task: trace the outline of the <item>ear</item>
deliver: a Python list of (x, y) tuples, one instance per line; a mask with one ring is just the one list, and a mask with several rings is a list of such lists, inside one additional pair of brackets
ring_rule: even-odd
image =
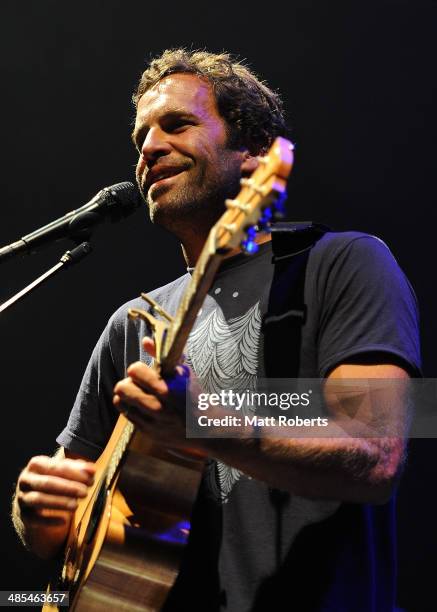
[(250, 155), (248, 151), (244, 151), (243, 158), (241, 166), (241, 172), (243, 177), (250, 176), (253, 172), (259, 165), (258, 157)]

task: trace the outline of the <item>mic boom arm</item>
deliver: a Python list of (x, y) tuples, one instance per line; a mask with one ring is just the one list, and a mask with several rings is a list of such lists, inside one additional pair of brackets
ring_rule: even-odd
[(17, 241), (0, 248), (0, 263), (16, 255), (33, 253), (39, 246), (64, 238), (70, 238), (78, 242), (90, 237), (93, 228), (104, 221), (105, 217), (109, 217), (113, 223), (126, 217), (142, 204), (142, 200), (138, 190), (132, 182), (123, 182), (103, 189), (91, 200), (79, 209), (70, 211), (61, 217), (23, 237)]

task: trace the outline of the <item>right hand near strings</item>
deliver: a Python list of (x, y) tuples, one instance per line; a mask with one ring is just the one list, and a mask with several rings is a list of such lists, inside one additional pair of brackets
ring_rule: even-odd
[(62, 450), (53, 457), (39, 456), (32, 457), (27, 465), (20, 474), (18, 479), (15, 502), (23, 523), (29, 526), (58, 526), (70, 522), (72, 514), (76, 510), (79, 500), (87, 495), (89, 486), (93, 484), (96, 469), (94, 464), (81, 458), (66, 458)]

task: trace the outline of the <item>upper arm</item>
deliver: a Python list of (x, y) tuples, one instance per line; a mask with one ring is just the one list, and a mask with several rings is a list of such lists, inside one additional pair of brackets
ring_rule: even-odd
[(396, 365), (389, 363), (378, 363), (365, 365), (353, 363), (343, 363), (333, 369), (328, 376), (328, 380), (333, 379), (385, 379), (389, 380), (402, 379), (409, 379), (410, 377), (406, 370)]
[(369, 365), (346, 363), (338, 366), (332, 370), (325, 382), (324, 395), (327, 407), (331, 416), (341, 421), (344, 425), (348, 425), (351, 432), (356, 432), (358, 436), (361, 430), (363, 435), (379, 437), (385, 437), (389, 436), (402, 437), (406, 435), (409, 412), (409, 387), (410, 376), (402, 367), (388, 363), (380, 363)]
[[(416, 376), (420, 371), (420, 354), (417, 301), (409, 282), (385, 244), (371, 236), (360, 235), (347, 239), (333, 238), (318, 254), (318, 267), (315, 271), (316, 289), (320, 306), (317, 324), (317, 347), (319, 374), (324, 378), (335, 368), (345, 364), (396, 365)], [(392, 370), (388, 375), (396, 377), (396, 371)], [(378, 373), (373, 371), (372, 376), (378, 377)]]

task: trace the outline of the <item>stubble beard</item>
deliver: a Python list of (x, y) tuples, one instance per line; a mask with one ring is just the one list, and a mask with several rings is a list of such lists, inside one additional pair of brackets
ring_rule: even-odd
[(150, 218), (152, 222), (158, 224), (177, 236), (181, 240), (193, 231), (203, 233), (207, 235), (211, 228), (225, 211), (225, 199), (234, 197), (238, 194), (241, 175), (239, 166), (226, 168), (223, 174), (204, 180), (204, 176), (199, 176), (195, 182), (178, 186), (174, 185), (171, 189), (157, 187), (153, 192), (153, 199), (148, 192), (145, 199), (149, 209)]

